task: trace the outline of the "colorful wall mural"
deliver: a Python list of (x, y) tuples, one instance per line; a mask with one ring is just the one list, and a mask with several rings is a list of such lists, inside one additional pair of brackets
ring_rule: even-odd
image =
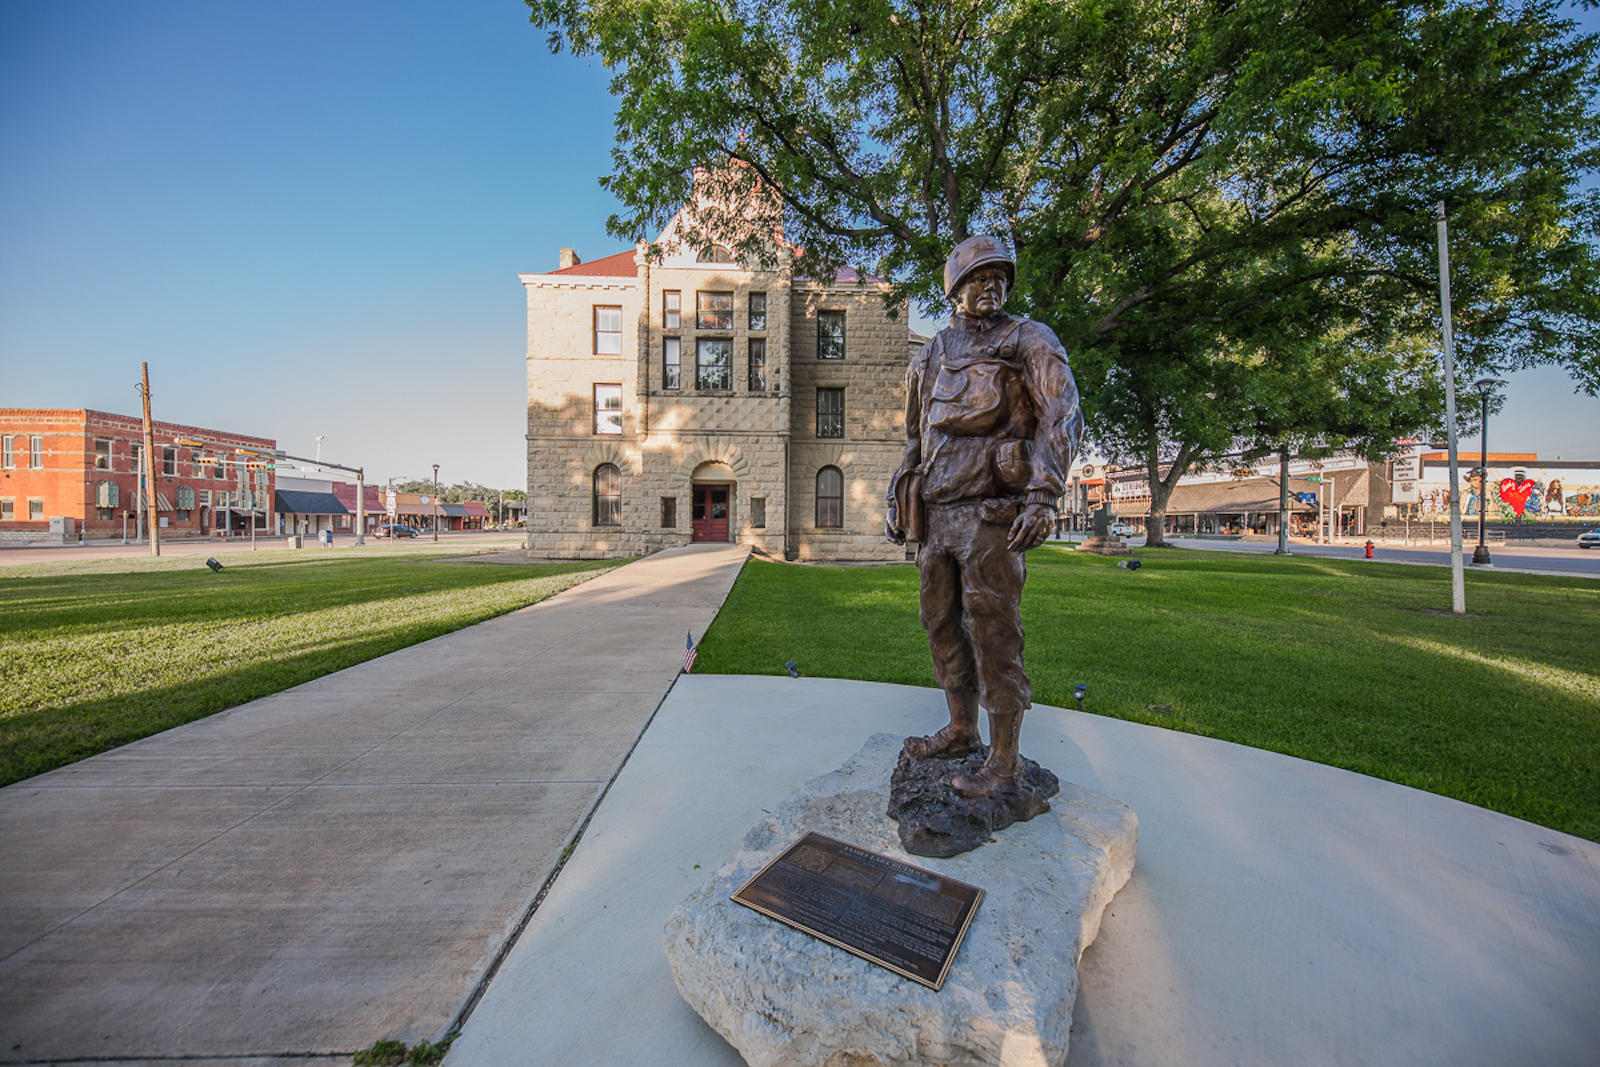
[[(1476, 517), (1484, 507), (1484, 499), (1487, 494), (1486, 517), (1492, 521), (1512, 523), (1569, 519), (1580, 520), (1600, 517), (1600, 468), (1540, 467), (1525, 464), (1489, 467), (1488, 490), (1485, 495), (1482, 477), (1463, 463), (1464, 516)], [(1447, 514), (1450, 509), (1445, 470), (1429, 466), (1420, 487), (1420, 508), (1425, 513)]]

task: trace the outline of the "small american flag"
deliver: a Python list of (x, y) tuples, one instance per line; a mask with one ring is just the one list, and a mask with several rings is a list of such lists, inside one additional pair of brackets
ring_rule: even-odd
[(687, 648), (684, 659), (682, 671), (684, 674), (691, 673), (695, 664), (697, 659), (698, 651), (692, 636), (692, 632), (687, 632)]

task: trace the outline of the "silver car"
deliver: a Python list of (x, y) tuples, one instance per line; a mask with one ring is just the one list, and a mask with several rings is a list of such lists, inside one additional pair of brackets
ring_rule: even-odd
[(1578, 546), (1583, 549), (1587, 549), (1600, 545), (1600, 527), (1586, 532), (1580, 535), (1577, 539)]

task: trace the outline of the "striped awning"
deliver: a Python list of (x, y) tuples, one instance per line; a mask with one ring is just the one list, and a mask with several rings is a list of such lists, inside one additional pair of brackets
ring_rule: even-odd
[(177, 510), (172, 505), (164, 493), (158, 491), (156, 494), (156, 499), (158, 511), (169, 512)]

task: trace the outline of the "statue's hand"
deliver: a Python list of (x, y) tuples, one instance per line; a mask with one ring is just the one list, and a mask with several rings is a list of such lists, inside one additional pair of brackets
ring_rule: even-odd
[(886, 523), (885, 532), (886, 538), (891, 542), (900, 545), (904, 545), (907, 540), (907, 534), (904, 528), (897, 525), (892, 519)]
[(1013, 551), (1025, 552), (1042, 544), (1054, 529), (1056, 517), (1055, 509), (1046, 504), (1028, 504), (1010, 527), (1008, 548)]

